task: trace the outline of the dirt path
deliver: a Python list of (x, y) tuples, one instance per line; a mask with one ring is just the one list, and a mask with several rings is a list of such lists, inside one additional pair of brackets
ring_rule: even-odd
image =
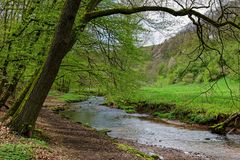
[[(90, 128), (83, 126), (84, 125), (74, 123), (65, 118), (64, 118), (50, 110), (45, 107), (43, 108), (38, 119), (36, 128), (41, 129), (44, 136), (48, 137), (51, 147), (62, 151), (63, 156), (64, 155), (63, 159), (72, 160), (135, 160), (142, 159), (134, 155), (128, 153), (117, 148), (116, 143), (124, 143), (133, 146), (138, 149), (142, 151), (148, 152), (152, 152), (158, 155), (166, 160), (200, 160), (205, 158), (194, 155), (186, 154), (180, 151), (173, 149), (160, 148), (158, 147), (143, 145), (131, 141), (121, 140), (114, 140), (107, 136)], [(65, 106), (64, 102), (60, 102), (51, 97), (45, 105), (50, 106), (56, 106), (61, 107)]]

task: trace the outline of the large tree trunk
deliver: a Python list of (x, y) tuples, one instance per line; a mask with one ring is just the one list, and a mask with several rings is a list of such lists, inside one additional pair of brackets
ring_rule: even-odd
[(29, 135), (30, 132), (34, 129), (35, 123), (41, 109), (43, 103), (56, 77), (60, 67), (62, 60), (73, 44), (72, 41), (72, 34), (73, 36), (72, 30), (75, 18), (80, 5), (81, 0), (66, 0), (66, 1), (61, 14), (60, 20), (56, 29), (55, 35), (53, 39), (52, 44), (49, 50), (48, 56), (40, 71), (38, 75), (34, 81), (28, 93), (24, 99), (20, 106), (16, 112), (13, 116), (9, 124), (8, 124), (11, 130), (16, 131), (21, 134), (25, 134)]

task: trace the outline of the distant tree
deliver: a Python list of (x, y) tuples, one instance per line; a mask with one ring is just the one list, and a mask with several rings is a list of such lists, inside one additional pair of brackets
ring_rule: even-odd
[[(25, 1), (5, 0), (0, 2), (0, 60), (0, 93), (1, 101), (0, 105), (5, 105), (2, 103), (12, 95), (14, 91), (18, 89), (17, 87), (19, 83), (26, 83), (26, 82), (36, 66), (41, 65), (44, 54), (50, 40), (49, 35), (53, 30), (54, 24), (49, 23), (43, 15), (45, 15), (49, 9), (53, 8), (51, 4), (55, 4), (52, 2), (47, 4), (39, 0), (33, 1), (23, 0)], [(41, 11), (41, 15), (38, 7), (45, 7), (45, 12)], [(24, 72), (20, 71), (18, 66), (24, 66)], [(20, 78), (18, 81), (14, 81), (16, 76)], [(10, 85), (12, 89), (8, 90)], [(14, 85), (12, 84), (17, 83)]]

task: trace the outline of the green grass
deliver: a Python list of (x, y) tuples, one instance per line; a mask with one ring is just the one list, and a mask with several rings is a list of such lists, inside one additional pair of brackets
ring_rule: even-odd
[(89, 96), (94, 96), (92, 95), (98, 96), (102, 96), (106, 94), (105, 92), (100, 90), (101, 89), (95, 88), (83, 88), (80, 90), (72, 89), (67, 93), (60, 92), (56, 90), (52, 89), (52, 91), (51, 89), (48, 95), (51, 96), (58, 98), (60, 100), (71, 103), (72, 102), (78, 102), (86, 100)]
[(78, 93), (79, 92), (76, 92), (62, 93), (55, 90), (51, 90), (49, 94), (47, 95), (52, 96), (53, 96), (59, 99), (60, 100), (71, 103), (72, 102), (79, 102), (85, 100), (87, 97), (87, 95)]
[[(38, 129), (33, 132), (34, 133), (32, 138), (18, 137), (13, 138), (15, 136), (9, 133), (8, 138), (9, 138), (7, 141), (0, 144), (0, 160), (28, 160), (39, 159), (36, 157), (44, 157), (52, 154), (54, 150), (51, 148), (50, 147), (47, 142), (46, 142), (41, 138), (43, 138), (42, 131), (39, 129)], [(12, 137), (12, 138), (9, 137), (13, 136)], [(13, 141), (10, 140), (14, 139), (13, 140)], [(37, 135), (36, 133), (37, 131)]]
[(35, 159), (35, 151), (38, 147), (39, 148), (46, 150), (49, 150), (48, 144), (44, 141), (33, 138), (21, 138), (19, 142), (17, 143), (5, 143), (0, 145), (0, 159), (7, 160), (30, 160)]
[(134, 107), (135, 106), (131, 106), (121, 105), (117, 108), (124, 110), (126, 113), (136, 113), (136, 111)]
[(116, 143), (118, 144), (116, 144), (118, 148), (122, 150), (137, 156), (142, 158), (146, 160), (152, 160), (159, 159), (157, 155), (154, 155), (150, 156), (146, 154), (145, 153), (138, 150), (128, 145), (124, 144)]
[(33, 157), (33, 152), (30, 146), (25, 144), (3, 144), (1, 145), (0, 146), (0, 159), (7, 160), (29, 160), (33, 159), (34, 155)]
[(76, 93), (66, 93), (64, 94), (60, 96), (59, 95), (59, 99), (67, 102), (77, 102), (82, 101), (87, 98), (86, 97), (85, 95), (81, 95)]
[[(131, 102), (137, 103), (143, 101), (150, 104), (176, 104), (176, 107), (170, 112), (173, 114), (158, 113), (154, 114), (160, 117), (174, 117), (187, 120), (191, 122), (201, 123), (205, 123), (210, 121), (216, 119), (218, 115), (229, 115), (236, 112), (240, 112), (240, 102), (239, 104), (240, 97), (239, 86), (239, 82), (227, 80), (228, 84), (231, 89), (231, 92), (226, 84), (224, 80), (219, 80), (207, 93), (206, 91), (210, 88), (212, 84), (190, 84), (186, 85), (182, 84), (168, 85), (164, 87), (145, 87), (139, 90), (132, 94), (123, 98)], [(232, 91), (232, 96), (230, 95)], [(234, 102), (233, 97), (235, 100)]]

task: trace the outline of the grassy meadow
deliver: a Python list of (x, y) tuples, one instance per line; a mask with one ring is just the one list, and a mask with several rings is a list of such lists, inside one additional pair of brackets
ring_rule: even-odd
[[(144, 87), (137, 91), (129, 95), (124, 97), (124, 99), (133, 104), (136, 104), (140, 102), (144, 102), (148, 104), (155, 104), (156, 106), (160, 103), (159, 110), (161, 110), (161, 106), (164, 104), (171, 104), (176, 106), (170, 110), (166, 112), (156, 111), (152, 114), (164, 118), (178, 119), (190, 122), (199, 123), (208, 123), (212, 121), (216, 121), (221, 117), (225, 117), (233, 113), (240, 111), (240, 101), (239, 97), (240, 93), (239, 86), (240, 88), (240, 83), (236, 81), (226, 80), (222, 79), (216, 82), (204, 84), (178, 84), (164, 85), (164, 87), (158, 86)], [(131, 113), (134, 108), (126, 106), (121, 108), (128, 110), (129, 109)]]

